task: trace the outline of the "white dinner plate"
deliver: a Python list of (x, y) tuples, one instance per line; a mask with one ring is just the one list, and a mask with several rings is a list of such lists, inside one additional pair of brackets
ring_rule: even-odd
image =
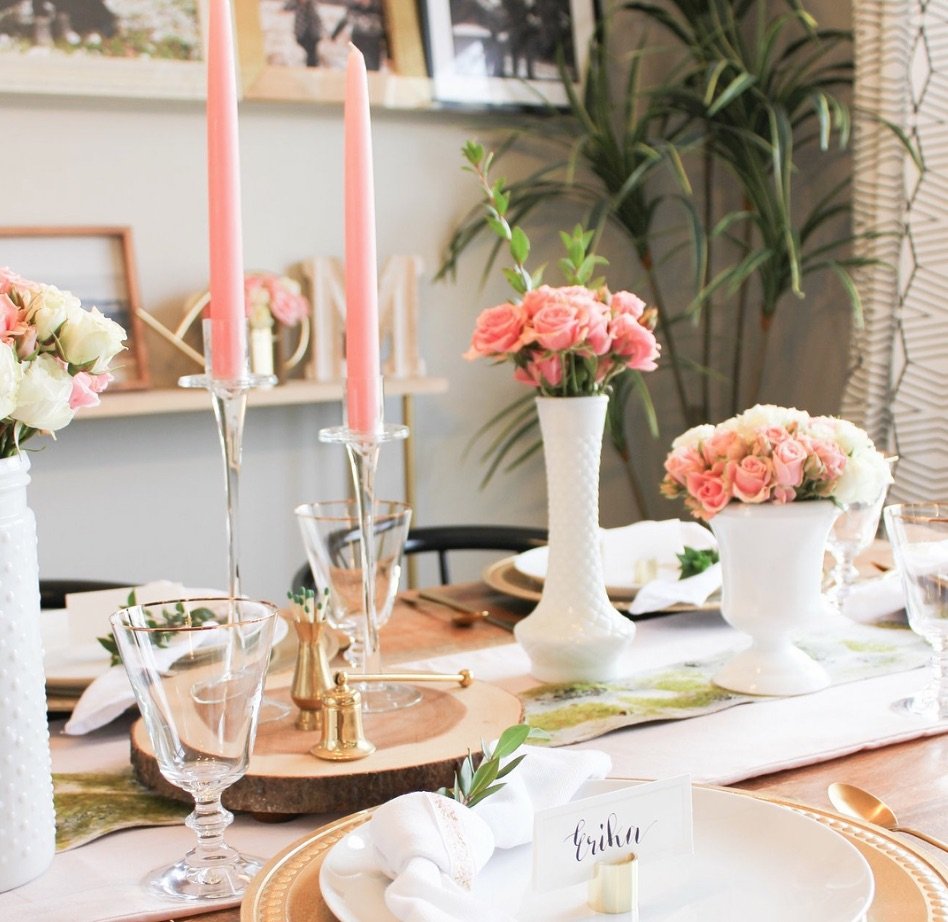
[[(695, 855), (645, 863), (639, 870), (639, 904), (642, 922), (860, 922), (864, 919), (874, 893), (874, 881), (866, 860), (843, 836), (812, 819), (781, 806), (721, 790), (693, 788)], [(515, 916), (519, 922), (600, 922), (604, 918), (587, 907), (585, 883), (538, 895), (530, 890), (532, 846), (526, 845), (511, 850), (498, 850), (475, 880), (472, 893), (488, 904)], [(344, 859), (343, 850), (366, 848), (365, 827), (359, 827), (341, 840), (328, 852), (320, 873), (320, 889), (327, 906), (341, 922), (397, 922), (384, 904), (384, 889), (389, 880), (376, 873), (348, 877), (343, 889), (335, 889), (332, 868)], [(583, 794), (616, 788), (629, 782), (592, 782)]]
[[(718, 544), (710, 530), (695, 522), (668, 520), (659, 522), (645, 521), (618, 528), (601, 530), (601, 538), (604, 580), (609, 596), (615, 599), (632, 598), (641, 586), (660, 575), (676, 573), (681, 567), (676, 556), (686, 546), (698, 549), (715, 548)], [(548, 562), (548, 546), (529, 549), (513, 558), (515, 568), (522, 574), (540, 583), (545, 580)]]
[[(126, 589), (102, 590), (70, 596), (69, 601), (77, 600), (76, 610), (58, 609), (41, 611), (41, 631), (44, 647), (44, 663), (47, 689), (61, 693), (79, 693), (110, 667), (110, 655), (95, 638), (111, 633), (108, 620), (112, 613), (125, 605), (130, 590)], [(146, 603), (170, 598), (203, 597), (215, 597), (224, 594), (217, 590), (198, 588), (189, 589), (176, 584), (159, 582), (150, 584), (137, 590), (138, 600)], [(287, 635), (288, 626), (284, 618), (278, 618), (274, 628), (273, 646)]]

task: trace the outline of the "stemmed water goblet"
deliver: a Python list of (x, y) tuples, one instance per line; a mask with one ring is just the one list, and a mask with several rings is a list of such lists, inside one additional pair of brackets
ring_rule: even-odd
[[(163, 777), (195, 798), (195, 808), (185, 822), (197, 835), (197, 845), (175, 864), (153, 870), (145, 881), (152, 892), (185, 900), (217, 900), (238, 898), (263, 864), (259, 859), (239, 853), (224, 842), (223, 833), (234, 817), (221, 804), (221, 793), (245, 774), (255, 733), (277, 611), (270, 603), (228, 598), (178, 600), (128, 607), (113, 614), (110, 623)], [(173, 625), (158, 624), (152, 612), (162, 609), (176, 613)]]
[[(411, 516), (411, 508), (401, 502), (376, 500), (372, 508), (371, 523), (374, 552), (371, 556), (375, 570), (374, 620), (366, 616), (363, 572), (362, 527), (356, 502), (352, 499), (302, 504), (295, 510), (313, 577), (320, 590), (329, 589), (327, 620), (350, 637), (350, 644), (343, 656), (356, 673), (377, 674), (381, 672), (381, 657), (378, 635), (391, 613), (400, 578), (402, 554)], [(416, 688), (400, 683), (356, 683), (362, 695), (363, 707), (368, 712), (393, 710), (417, 703), (422, 697)]]
[[(839, 612), (844, 614), (845, 605), (853, 584), (859, 578), (859, 572), (854, 562), (859, 553), (871, 545), (877, 534), (882, 509), (890, 484), (888, 479), (880, 487), (877, 496), (871, 500), (846, 503), (834, 523), (827, 540), (827, 548), (834, 558), (829, 595), (830, 600)], [(891, 465), (897, 460), (893, 457), (885, 460)]]
[(948, 502), (924, 502), (899, 504), (886, 507), (884, 517), (887, 534), (892, 545), (894, 559), (901, 576), (910, 627), (932, 645), (932, 675), (928, 686), (914, 696), (894, 702), (893, 708), (930, 719), (948, 720)]

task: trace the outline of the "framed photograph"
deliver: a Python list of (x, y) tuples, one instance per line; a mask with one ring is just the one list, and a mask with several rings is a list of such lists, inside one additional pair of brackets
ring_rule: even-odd
[(73, 293), (87, 309), (95, 307), (122, 326), (127, 332), (127, 350), (118, 356), (112, 371), (114, 378), (109, 390), (146, 389), (150, 384), (142, 326), (139, 314), (139, 301), (131, 229), (127, 227), (97, 227), (16, 227), (0, 228), (0, 264), (9, 267), (27, 279), (52, 285)]
[(0, 0), (0, 87), (4, 93), (11, 92), (158, 98), (195, 99), (204, 97), (206, 79), (203, 61), (201, 0), (50, 0)]
[(430, 91), (415, 0), (249, 0), (236, 0), (238, 40), (244, 95), (252, 99), (305, 100), (340, 102), (344, 99), (346, 65), (350, 41), (360, 49), (367, 64), (370, 100), (375, 105), (409, 108), (430, 105)]
[(424, 7), (424, 28), (433, 82), (433, 96), (436, 101), (477, 106), (566, 106), (567, 96), (557, 68), (557, 55), (561, 49), (568, 70), (577, 86), (585, 69), (588, 46), (595, 24), (595, 0), (422, 0)]

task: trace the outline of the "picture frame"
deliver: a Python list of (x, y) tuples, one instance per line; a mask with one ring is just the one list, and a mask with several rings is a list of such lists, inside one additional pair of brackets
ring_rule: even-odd
[(335, 4), (316, 0), (235, 0), (238, 48), (245, 99), (342, 103), (345, 93), (345, 71), (350, 39), (361, 49), (366, 60), (370, 104), (394, 108), (428, 108), (431, 103), (430, 83), (427, 76), (421, 29), (415, 0), (336, 0)]
[(557, 68), (557, 48), (563, 47), (568, 68), (575, 76), (574, 83), (578, 88), (585, 70), (589, 44), (597, 19), (596, 0), (493, 0), (487, 3), (468, 0), (422, 0), (423, 28), (431, 73), (433, 98), (436, 103), (481, 108), (503, 107), (528, 108), (567, 107), (568, 97)]
[(43, 3), (0, 3), (0, 87), (3, 93), (18, 93), (178, 99), (203, 99), (207, 93), (203, 46), (206, 0), (149, 0), (149, 4), (107, 5), (101, 0), (47, 0)]
[(111, 391), (145, 389), (151, 385), (143, 329), (131, 231), (129, 227), (116, 226), (38, 227), (0, 227), (0, 265), (8, 266), (23, 277), (72, 292), (87, 310), (96, 307), (104, 314), (119, 323), (127, 332), (127, 350), (116, 358), (112, 372), (114, 379), (109, 387)]

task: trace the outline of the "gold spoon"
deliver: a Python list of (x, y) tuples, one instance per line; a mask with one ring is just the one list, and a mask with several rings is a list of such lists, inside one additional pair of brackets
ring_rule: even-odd
[(853, 785), (842, 783), (833, 783), (828, 786), (828, 795), (832, 804), (840, 813), (875, 824), (891, 831), (908, 834), (927, 842), (947, 852), (948, 844), (919, 830), (900, 825), (893, 811), (881, 800), (867, 791)]

